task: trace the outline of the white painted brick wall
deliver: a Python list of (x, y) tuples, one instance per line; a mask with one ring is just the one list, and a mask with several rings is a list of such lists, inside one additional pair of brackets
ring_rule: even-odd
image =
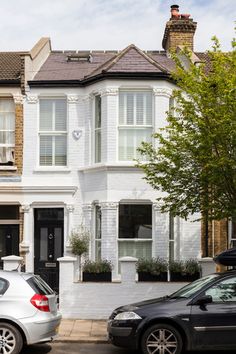
[[(135, 282), (134, 278), (132, 279), (126, 276), (125, 281), (123, 282), (109, 283), (98, 283), (72, 282), (74, 272), (73, 267), (73, 261), (65, 260), (61, 259), (60, 266), (60, 290), (59, 294), (60, 300), (60, 308), (63, 318), (96, 319), (107, 319), (113, 310), (118, 307), (124, 305), (140, 301), (163, 296), (173, 293), (187, 283), (174, 283), (160, 282), (153, 283)], [(124, 262), (122, 268), (125, 274), (134, 274), (133, 270), (135, 263), (130, 269), (130, 265), (129, 261), (126, 265)]]
[[(112, 80), (101, 82), (84, 88), (36, 89), (31, 89), (30, 95), (45, 97), (63, 95), (76, 95), (79, 101), (68, 104), (68, 172), (40, 172), (35, 170), (38, 166), (38, 145), (39, 103), (32, 104), (26, 101), (24, 108), (25, 119), (24, 124), (24, 151), (23, 182), (24, 186), (61, 186), (62, 190), (58, 194), (48, 193), (31, 193), (24, 197), (26, 202), (43, 205), (60, 205), (73, 204), (75, 208), (73, 214), (73, 224), (76, 228), (84, 219), (82, 204), (91, 204), (95, 201), (104, 202), (112, 201), (118, 203), (122, 200), (147, 200), (155, 203), (158, 194), (142, 179), (143, 175), (141, 171), (126, 168), (124, 163), (119, 169), (104, 169), (82, 172), (81, 168), (93, 166), (92, 146), (94, 105), (93, 98), (94, 92), (103, 92), (102, 98), (103, 130), (102, 160), (104, 164), (117, 165), (118, 145), (118, 95), (115, 94), (115, 90), (120, 87), (138, 88), (142, 87), (172, 90), (173, 85), (163, 81), (133, 81)], [(177, 246), (178, 245), (177, 253), (183, 258), (196, 257), (200, 254), (200, 223), (193, 223), (182, 221), (180, 223)], [(154, 213), (154, 244), (153, 255), (167, 257), (168, 253), (168, 239), (169, 235), (168, 224), (168, 216)], [(103, 221), (104, 233), (104, 244), (103, 253), (111, 259), (117, 259), (118, 255), (117, 246), (117, 214), (109, 211)], [(169, 103), (168, 97), (164, 94), (154, 96), (155, 128), (163, 127), (166, 123), (165, 118)], [(78, 186), (76, 194), (67, 194), (63, 192), (63, 186)], [(82, 129), (82, 137), (78, 140), (73, 139), (72, 132), (77, 129)]]

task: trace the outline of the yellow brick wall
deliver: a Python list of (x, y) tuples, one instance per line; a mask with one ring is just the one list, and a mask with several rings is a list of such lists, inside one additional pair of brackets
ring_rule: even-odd
[(23, 162), (23, 105), (21, 104), (16, 104), (15, 107), (15, 111), (16, 117), (15, 122), (16, 120), (15, 131), (15, 164), (17, 168), (17, 174), (20, 175), (22, 174)]
[(170, 51), (175, 50), (177, 46), (186, 46), (190, 49), (193, 50), (193, 39), (194, 33), (175, 32), (170, 32), (169, 37), (167, 43), (167, 45)]

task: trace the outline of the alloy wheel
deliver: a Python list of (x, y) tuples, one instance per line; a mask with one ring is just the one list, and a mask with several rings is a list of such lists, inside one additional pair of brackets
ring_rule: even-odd
[(173, 354), (177, 353), (177, 350), (179, 346), (178, 341), (175, 335), (171, 330), (164, 328), (156, 328), (149, 334), (146, 340), (146, 344), (147, 352), (150, 354)]
[(4, 322), (0, 322), (0, 354), (19, 354), (22, 348), (23, 342), (23, 340), (21, 335), (19, 331), (16, 327), (9, 323)]

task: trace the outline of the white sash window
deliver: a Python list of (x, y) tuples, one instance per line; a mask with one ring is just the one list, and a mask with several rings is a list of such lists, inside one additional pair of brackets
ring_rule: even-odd
[(39, 128), (40, 150), (40, 156), (39, 160), (40, 166), (63, 166), (67, 165), (67, 103), (66, 99), (40, 99), (40, 117)]
[(137, 149), (141, 144), (141, 141), (150, 142), (153, 129), (153, 114), (152, 91), (120, 91), (119, 98), (119, 161), (131, 161), (139, 156)]
[(14, 163), (15, 136), (15, 107), (13, 99), (2, 99), (1, 97), (0, 102), (0, 165), (13, 165)]

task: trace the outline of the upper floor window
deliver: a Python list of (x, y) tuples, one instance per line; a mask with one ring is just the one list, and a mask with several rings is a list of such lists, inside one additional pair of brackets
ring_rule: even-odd
[(152, 126), (153, 122), (152, 123), (153, 110), (152, 95), (152, 91), (125, 91), (121, 90), (119, 96), (119, 161), (130, 161), (139, 156), (137, 149), (141, 144), (142, 141), (148, 142), (151, 141), (151, 137), (153, 128)]
[(65, 166), (67, 163), (67, 103), (66, 99), (40, 99), (40, 112), (39, 131), (40, 151), (40, 155), (39, 160), (40, 166)]
[(95, 115), (94, 134), (95, 147), (94, 145), (95, 152), (94, 150), (95, 161), (96, 163), (101, 162), (101, 96), (95, 96)]
[(13, 99), (1, 98), (0, 101), (0, 165), (13, 165), (14, 163), (15, 136), (15, 107)]

